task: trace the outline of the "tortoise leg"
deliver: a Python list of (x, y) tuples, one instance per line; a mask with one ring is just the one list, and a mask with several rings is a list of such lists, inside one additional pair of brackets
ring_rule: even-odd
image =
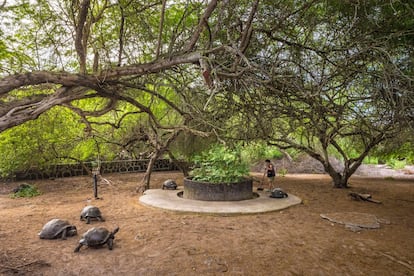
[(79, 252), (80, 248), (84, 245), (82, 243), (78, 243), (80, 244), (75, 248), (74, 252), (77, 253), (75, 252)]
[(109, 238), (107, 242), (108, 248), (110, 250), (114, 249), (113, 248), (113, 239), (111, 238)]
[(88, 217), (90, 216), (86, 217), (86, 224), (90, 224), (90, 217)]
[(67, 234), (67, 228), (65, 228), (62, 232), (61, 240), (62, 238), (62, 240), (66, 240)]
[(100, 216), (96, 218), (98, 219), (98, 220), (102, 222), (106, 221), (105, 220), (102, 216)]

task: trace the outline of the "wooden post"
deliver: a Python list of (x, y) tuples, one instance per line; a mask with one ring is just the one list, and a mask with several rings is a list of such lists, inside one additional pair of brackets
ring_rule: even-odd
[(97, 175), (95, 172), (93, 175), (93, 181), (94, 193), (94, 197), (95, 199), (99, 199), (98, 194), (97, 176)]

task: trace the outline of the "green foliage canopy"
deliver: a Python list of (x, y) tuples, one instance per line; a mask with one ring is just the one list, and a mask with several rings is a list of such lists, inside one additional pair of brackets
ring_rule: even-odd
[[(74, 127), (74, 137), (85, 144), (79, 148), (83, 155), (71, 150), (69, 155), (84, 158), (94, 155), (91, 149), (94, 143), (99, 155), (105, 152), (103, 142), (111, 152), (121, 149), (150, 148), (152, 157), (168, 152), (174, 141), (183, 132), (199, 135), (216, 135), (219, 139), (262, 140), (280, 148), (304, 151), (321, 162), (339, 186), (343, 185), (373, 148), (403, 133), (412, 133), (414, 97), (412, 93), (413, 43), (413, 5), (407, 2), (355, 1), (244, 1), (103, 1), (93, 0), (57, 1), (39, 0), (35, 5), (27, 1), (17, 1), (2, 7), (2, 23), (9, 28), (1, 31), (0, 56), (0, 132), (34, 119), (57, 106), (71, 110), (82, 127)], [(328, 156), (333, 152), (343, 159), (345, 170), (340, 173), (330, 165)]]
[(242, 155), (241, 147), (229, 148), (220, 144), (216, 144), (206, 151), (201, 154), (194, 157), (194, 165), (195, 167), (190, 174), (193, 180), (214, 183), (234, 183), (240, 181), (249, 175), (249, 168), (248, 163)]

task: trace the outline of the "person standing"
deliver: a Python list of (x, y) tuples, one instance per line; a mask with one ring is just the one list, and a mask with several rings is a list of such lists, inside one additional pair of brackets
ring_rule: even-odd
[(268, 184), (269, 190), (270, 191), (272, 191), (274, 187), (275, 176), (276, 176), (275, 168), (272, 162), (268, 159), (266, 160), (265, 161), (266, 165), (263, 177), (263, 179), (266, 174), (267, 178)]

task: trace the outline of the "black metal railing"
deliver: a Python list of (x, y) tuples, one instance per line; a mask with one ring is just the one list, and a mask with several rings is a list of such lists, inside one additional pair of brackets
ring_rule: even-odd
[[(46, 179), (79, 176), (90, 174), (93, 169), (97, 167), (97, 162), (83, 162), (85, 163), (67, 164), (59, 164), (51, 165), (46, 168), (40, 169), (36, 168), (32, 168), (25, 171), (17, 172), (13, 175), (15, 180), (29, 180)], [(144, 172), (147, 170), (149, 160), (145, 159), (140, 160), (129, 160), (107, 161), (99, 162), (99, 170), (101, 174), (116, 173), (121, 173)], [(178, 170), (178, 167), (168, 159), (158, 159), (153, 166), (153, 171), (173, 171)]]

